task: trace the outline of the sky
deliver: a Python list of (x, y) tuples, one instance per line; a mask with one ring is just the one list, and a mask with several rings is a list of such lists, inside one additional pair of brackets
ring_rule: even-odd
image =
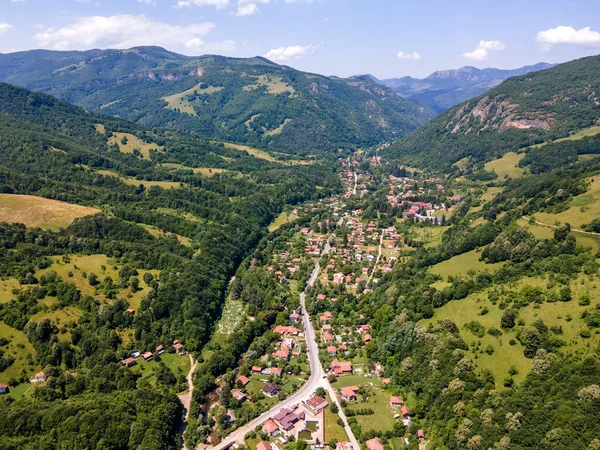
[(158, 45), (185, 55), (217, 54), (240, 57), (261, 56), (305, 71), (341, 76), (370, 73), (381, 79), (405, 76), (425, 77), (434, 71), (457, 68), (467, 65), (508, 69), (541, 62), (557, 63), (600, 53), (600, 8), (597, 0), (505, 0), (501, 1), (443, 0), (413, 1), (393, 0), (0, 0), (0, 53), (40, 48), (59, 50), (82, 50), (94, 48), (127, 48), (140, 45)]

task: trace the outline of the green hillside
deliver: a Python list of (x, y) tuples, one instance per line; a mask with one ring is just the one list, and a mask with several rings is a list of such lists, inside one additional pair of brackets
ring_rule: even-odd
[[(68, 442), (88, 447), (122, 448), (123, 442), (138, 448), (180, 448), (182, 409), (174, 394), (187, 390), (184, 370), (189, 370), (189, 361), (172, 353), (171, 342), (178, 338), (189, 352), (199, 352), (207, 342), (222, 308), (227, 282), (241, 261), (267, 233), (267, 226), (281, 213), (285, 205), (323, 196), (339, 188), (333, 163), (266, 160), (209, 141), (171, 131), (151, 130), (122, 120), (93, 115), (47, 95), (0, 83), (0, 212), (0, 274), (0, 383), (9, 385), (10, 397), (3, 396), (0, 403), (0, 448), (62, 448)], [(163, 344), (168, 354), (125, 371), (120, 362), (134, 351), (151, 351)], [(43, 369), (48, 382), (37, 385), (26, 382)]]
[(273, 63), (261, 57), (245, 59), (216, 56), (186, 57), (155, 47), (141, 47), (127, 50), (94, 50), (79, 52), (32, 51), (0, 55), (0, 80), (50, 94), (89, 110), (122, 117), (150, 127), (163, 127), (195, 132), (230, 141), (245, 143), (277, 151), (302, 154), (368, 147), (401, 137), (424, 123), (434, 115), (429, 109), (401, 98), (390, 89), (375, 83), (368, 77), (344, 79), (307, 73)]
[(446, 169), (465, 157), (473, 164), (492, 160), (511, 151), (517, 151), (531, 145), (548, 142), (567, 137), (572, 133), (595, 125), (600, 117), (600, 56), (594, 56), (562, 64), (546, 70), (508, 79), (485, 94), (455, 107), (434, 119), (422, 128), (400, 140), (390, 147), (386, 154), (405, 163), (416, 164), (439, 169)]

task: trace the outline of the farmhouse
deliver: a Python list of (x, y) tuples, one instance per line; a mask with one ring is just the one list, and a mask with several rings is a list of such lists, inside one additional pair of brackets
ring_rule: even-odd
[(394, 408), (397, 407), (403, 406), (404, 404), (403, 400), (401, 397), (395, 396), (391, 396), (389, 402), (390, 400), (390, 406)]
[(279, 394), (279, 393), (282, 389), (280, 386), (274, 383), (267, 383), (263, 389), (264, 394), (270, 397), (273, 397)]
[(359, 386), (350, 386), (348, 387), (344, 387), (340, 389), (342, 399), (346, 400), (347, 401), (355, 401), (357, 398), (357, 394), (359, 390)]
[(238, 382), (242, 384), (241, 385), (242, 387), (246, 387), (246, 386), (250, 381), (251, 380), (244, 376), (241, 376), (237, 378), (236, 383), (237, 384)]
[(342, 362), (335, 360), (331, 363), (330, 369), (334, 372), (336, 376), (346, 375), (352, 373), (352, 366), (351, 362)]

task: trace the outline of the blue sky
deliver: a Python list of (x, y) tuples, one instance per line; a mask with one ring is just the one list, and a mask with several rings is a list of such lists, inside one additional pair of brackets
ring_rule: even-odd
[(14, 0), (0, 0), (0, 53), (36, 48), (60, 49), (123, 48), (139, 45), (158, 45), (188, 55), (211, 53), (244, 57), (258, 55), (304, 70), (331, 75), (345, 76), (369, 72), (381, 78), (405, 76), (425, 76), (434, 71), (464, 66), (514, 68), (539, 62), (561, 62), (600, 52), (600, 10), (597, 0), (549, 0), (459, 1), (349, 0)]

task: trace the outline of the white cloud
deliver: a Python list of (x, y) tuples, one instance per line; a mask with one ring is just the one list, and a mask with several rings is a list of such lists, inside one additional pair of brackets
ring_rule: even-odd
[(178, 0), (175, 7), (179, 9), (180, 8), (194, 6), (214, 6), (219, 9), (229, 6), (229, 0)]
[(7, 23), (0, 23), (0, 37), (2, 36), (9, 31), (12, 27), (13, 26)]
[[(156, 6), (157, 0), (137, 0), (138, 3), (151, 5)], [(79, 1), (90, 1), (88, 0), (76, 0)]]
[(74, 23), (60, 28), (49, 28), (35, 35), (36, 42), (43, 47), (59, 50), (76, 49), (86, 49), (98, 47), (126, 48), (143, 45), (157, 45), (184, 44), (195, 38), (200, 38), (208, 34), (214, 27), (213, 23), (206, 22), (195, 25), (181, 26), (152, 21), (144, 15), (117, 15), (108, 17), (96, 16), (78, 18)]
[(565, 44), (584, 45), (600, 45), (600, 32), (592, 31), (590, 27), (585, 27), (578, 30), (570, 26), (558, 26), (558, 27), (538, 32), (536, 39), (539, 43), (541, 43), (544, 50), (550, 50), (553, 45)]
[(397, 58), (400, 59), (419, 60), (421, 59), (421, 55), (417, 52), (410, 53), (400, 51), (399, 53), (398, 51)]
[(303, 46), (297, 45), (295, 46), (290, 46), (286, 47), (284, 46), (272, 49), (265, 55), (266, 58), (277, 62), (282, 62), (300, 59), (304, 56), (310, 51), (314, 52), (318, 46)]
[(253, 15), (260, 12), (257, 4), (266, 4), (271, 2), (271, 0), (238, 0), (238, 7), (236, 13), (237, 16), (248, 16)]
[(236, 47), (235, 42), (236, 41), (228, 40), (220, 42), (206, 42), (198, 38), (194, 38), (185, 43), (185, 45), (187, 48), (196, 52), (203, 53), (213, 53), (218, 54), (230, 52), (234, 51)]
[(474, 61), (483, 61), (488, 59), (488, 55), (490, 50), (495, 51), (501, 51), (505, 49), (505, 45), (499, 41), (487, 41), (481, 40), (474, 50), (470, 52), (463, 53), (463, 56)]

